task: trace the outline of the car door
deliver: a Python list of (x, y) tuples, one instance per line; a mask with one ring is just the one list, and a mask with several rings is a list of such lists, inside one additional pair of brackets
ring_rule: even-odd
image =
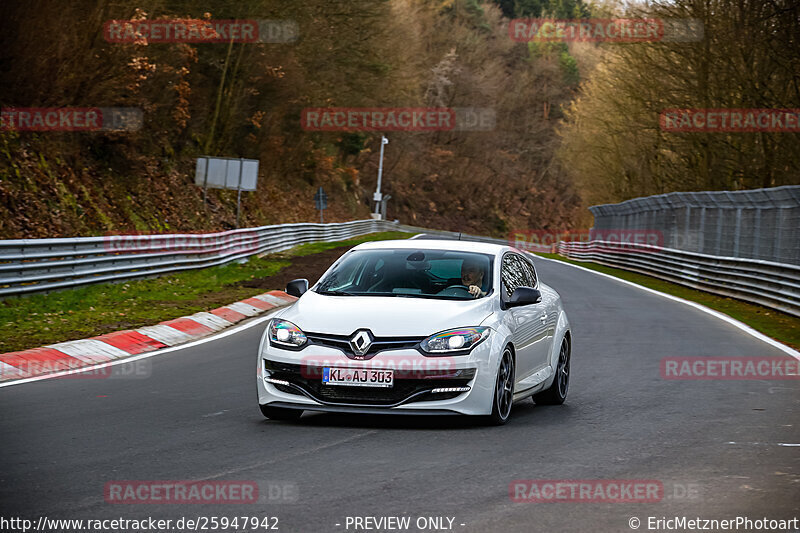
[[(546, 314), (544, 307), (541, 303), (508, 308), (507, 313), (509, 326), (513, 331), (516, 356), (516, 381), (523, 380), (547, 364), (546, 345), (546, 322), (541, 319), (542, 314)], [(506, 303), (515, 289), (521, 286), (534, 287), (537, 283), (525, 261), (519, 254), (509, 252), (504, 255), (502, 263), (501, 279), (503, 284), (501, 297)]]
[(552, 344), (554, 340), (556, 325), (558, 318), (557, 300), (558, 296), (553, 290), (538, 282), (538, 275), (532, 261), (528, 258), (524, 258), (526, 267), (534, 281), (534, 287), (540, 290), (542, 297), (541, 303), (539, 304), (536, 318), (539, 322), (540, 334), (544, 336), (540, 344), (541, 349), (536, 355), (542, 358), (534, 363), (535, 371), (545, 367), (549, 364), (549, 357), (552, 352)]

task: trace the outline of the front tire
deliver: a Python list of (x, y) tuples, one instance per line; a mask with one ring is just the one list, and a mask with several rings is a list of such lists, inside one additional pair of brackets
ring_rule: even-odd
[(566, 399), (569, 387), (571, 348), (569, 338), (565, 336), (562, 342), (559, 354), (559, 358), (556, 370), (556, 375), (551, 386), (546, 390), (533, 396), (534, 403), (542, 405), (562, 405)]
[(272, 407), (268, 405), (259, 405), (261, 412), (266, 418), (274, 420), (291, 421), (298, 420), (301, 416), (304, 410), (296, 409), (291, 409), (275, 407)]
[(497, 373), (496, 383), (493, 398), (492, 412), (489, 418), (490, 422), (494, 425), (502, 425), (506, 423), (510, 414), (513, 401), (515, 370), (514, 359), (510, 347), (507, 346), (504, 350)]

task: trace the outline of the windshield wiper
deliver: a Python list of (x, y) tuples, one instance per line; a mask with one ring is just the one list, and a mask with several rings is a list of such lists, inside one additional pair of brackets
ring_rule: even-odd
[(396, 296), (403, 297), (415, 298), (432, 299), (454, 301), (463, 301), (472, 300), (472, 298), (461, 297), (453, 296), (441, 296), (436, 294), (406, 293), (397, 293)]
[(339, 296), (354, 296), (355, 294), (344, 291), (338, 290), (333, 290), (331, 291), (325, 290), (321, 291), (318, 291), (318, 294), (324, 295)]
[(443, 300), (471, 300), (472, 298), (457, 297), (451, 296), (441, 296), (437, 294), (417, 293), (395, 292), (378, 292), (374, 293), (359, 293), (358, 296), (376, 296), (387, 297), (410, 298), (434, 299)]

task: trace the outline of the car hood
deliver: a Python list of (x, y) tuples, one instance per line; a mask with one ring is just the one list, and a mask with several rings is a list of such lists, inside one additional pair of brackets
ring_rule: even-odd
[(279, 317), (292, 322), (304, 331), (340, 335), (349, 335), (359, 329), (367, 328), (376, 336), (427, 336), (446, 329), (461, 327), (478, 326), (493, 312), (493, 299), (485, 297), (475, 300), (441, 300), (420, 298), (365, 296), (327, 296), (308, 291), (293, 305), (280, 313)]

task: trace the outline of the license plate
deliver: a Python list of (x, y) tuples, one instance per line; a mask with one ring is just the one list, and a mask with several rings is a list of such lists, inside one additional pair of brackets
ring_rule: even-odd
[(387, 370), (361, 369), (341, 368), (323, 367), (323, 373), (322, 380), (323, 384), (330, 385), (358, 386), (369, 387), (393, 387), (393, 370)]

